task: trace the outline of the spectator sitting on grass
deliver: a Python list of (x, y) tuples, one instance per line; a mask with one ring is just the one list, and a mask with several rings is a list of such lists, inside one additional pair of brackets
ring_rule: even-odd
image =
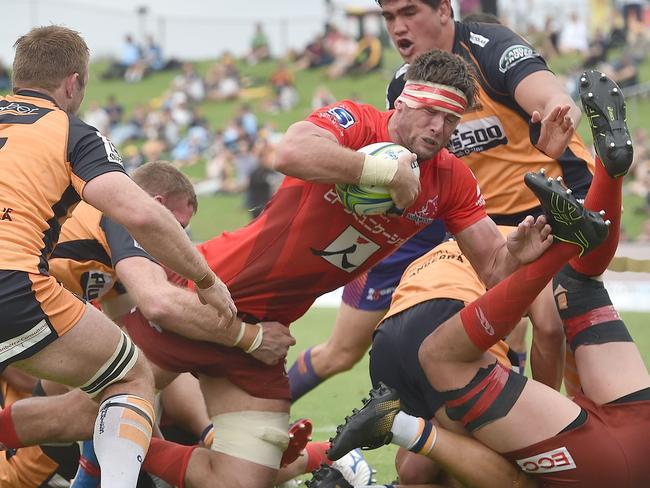
[(251, 64), (255, 64), (261, 61), (265, 61), (271, 58), (268, 38), (264, 30), (262, 23), (258, 22), (255, 27), (255, 31), (251, 43), (251, 51), (248, 57), (248, 62)]

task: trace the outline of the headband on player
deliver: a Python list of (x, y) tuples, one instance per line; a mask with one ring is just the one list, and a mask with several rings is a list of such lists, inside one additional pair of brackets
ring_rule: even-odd
[(429, 107), (461, 117), (464, 113), (467, 106), (467, 99), (463, 92), (451, 86), (421, 81), (410, 80), (405, 83), (404, 89), (398, 99), (402, 101), (411, 108), (418, 108)]

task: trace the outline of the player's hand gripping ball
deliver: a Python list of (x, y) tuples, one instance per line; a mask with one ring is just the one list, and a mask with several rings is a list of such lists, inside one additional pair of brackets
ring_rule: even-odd
[[(376, 186), (349, 184), (335, 184), (337, 194), (341, 201), (343, 206), (357, 214), (362, 215), (375, 215), (384, 214), (396, 208), (387, 188), (380, 186)], [(410, 153), (410, 151), (401, 145), (389, 142), (382, 142), (369, 145), (359, 149), (358, 152), (397, 160), (398, 156), (403, 153)], [(420, 171), (417, 161), (412, 163), (412, 168), (415, 174), (419, 177)]]

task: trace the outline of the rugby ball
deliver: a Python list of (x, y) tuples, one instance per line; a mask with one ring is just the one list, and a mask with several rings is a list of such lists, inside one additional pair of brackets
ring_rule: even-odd
[[(344, 207), (360, 215), (377, 215), (384, 214), (393, 207), (393, 202), (387, 188), (380, 186), (376, 186), (349, 184), (337, 184), (335, 187), (338, 196)], [(390, 142), (381, 142), (368, 145), (357, 151), (367, 154), (381, 156), (393, 159), (397, 159), (403, 152), (410, 153), (410, 151), (403, 146)], [(412, 168), (415, 174), (419, 177), (420, 172), (418, 163), (416, 161), (412, 163)]]

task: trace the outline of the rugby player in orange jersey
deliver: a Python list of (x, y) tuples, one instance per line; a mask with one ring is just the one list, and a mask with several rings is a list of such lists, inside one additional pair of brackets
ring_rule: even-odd
[[(151, 438), (153, 385), (151, 372), (130, 340), (105, 316), (64, 289), (48, 272), (47, 260), (58, 239), (61, 226), (77, 203), (83, 199), (123, 225), (153, 256), (198, 284), (200, 297), (224, 315), (224, 326), (230, 324), (236, 311), (227, 289), (196, 251), (171, 214), (131, 181), (125, 173), (119, 155), (109, 140), (76, 117), (88, 80), (89, 49), (78, 33), (63, 27), (52, 25), (35, 28), (17, 40), (12, 73), (13, 94), (0, 99), (0, 166), (4, 170), (0, 186), (0, 238), (3, 244), (0, 254), (0, 278), (2, 322), (0, 329), (0, 369), (12, 364), (30, 374), (81, 388), (101, 400), (94, 438), (100, 462), (106, 467), (101, 484), (106, 488), (134, 486)], [(12, 405), (0, 412), (0, 444), (7, 448), (20, 446), (21, 433), (14, 426), (19, 425), (28, 430), (31, 424), (20, 420), (30, 412)]]

